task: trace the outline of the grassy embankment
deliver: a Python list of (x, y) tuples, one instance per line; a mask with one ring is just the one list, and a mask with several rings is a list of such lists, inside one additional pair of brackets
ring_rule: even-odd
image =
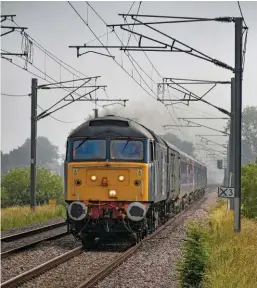
[(65, 208), (61, 205), (57, 205), (56, 207), (52, 207), (48, 205), (44, 205), (42, 206), (37, 206), (35, 212), (32, 211), (29, 206), (22, 206), (10, 207), (1, 209), (1, 231), (10, 229), (11, 228), (21, 227), (27, 225), (35, 223), (40, 223), (45, 222), (51, 219), (64, 219), (66, 215)]
[(194, 222), (189, 223), (188, 227), (186, 240), (182, 247), (182, 252), (183, 256), (182, 260), (179, 264), (181, 287), (223, 288), (257, 288), (257, 219), (242, 218), (242, 228), (240, 234), (233, 231), (233, 214), (230, 210), (227, 216), (224, 202), (210, 213), (210, 218), (208, 223)]

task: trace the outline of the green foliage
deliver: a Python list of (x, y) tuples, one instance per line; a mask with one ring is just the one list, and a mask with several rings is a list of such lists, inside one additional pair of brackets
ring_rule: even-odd
[[(2, 174), (6, 173), (8, 170), (13, 169), (18, 167), (27, 166), (27, 168), (30, 164), (30, 139), (27, 139), (24, 144), (17, 148), (10, 151), (10, 153), (5, 154), (1, 152), (1, 170)], [(57, 160), (59, 159), (58, 147), (53, 145), (46, 137), (39, 136), (37, 139), (37, 162), (40, 167), (43, 167), (50, 163), (58, 164)]]
[(242, 167), (242, 211), (243, 215), (249, 218), (257, 218), (257, 164), (249, 164), (247, 165)]
[[(250, 162), (255, 162), (257, 158), (257, 106), (248, 106), (244, 108), (242, 115), (242, 164), (244, 165), (249, 163)], [(229, 119), (225, 127), (225, 131), (228, 131), (230, 127), (230, 121)]]
[(206, 229), (199, 223), (191, 222), (187, 230), (187, 235), (185, 241), (182, 246), (182, 260), (178, 264), (178, 270), (180, 277), (180, 286), (184, 288), (195, 287), (200, 287), (208, 261), (209, 257), (209, 249), (207, 243), (208, 235)]
[[(9, 171), (4, 175), (2, 176), (1, 189), (2, 190), (1, 194), (2, 206), (19, 205), (30, 204), (30, 168), (25, 168), (17, 168)], [(36, 199), (37, 203), (44, 203), (50, 199), (56, 199), (58, 203), (63, 203), (64, 199), (63, 192), (63, 179), (59, 175), (53, 174), (49, 171), (43, 168), (37, 168), (37, 172)]]

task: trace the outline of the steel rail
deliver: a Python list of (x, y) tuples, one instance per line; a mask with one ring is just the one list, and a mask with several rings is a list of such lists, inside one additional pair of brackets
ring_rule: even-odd
[[(217, 185), (214, 186), (210, 185), (209, 190), (205, 194), (198, 196), (201, 198), (199, 198), (185, 209), (177, 214), (169, 220), (158, 229), (154, 232), (145, 238), (140, 242), (126, 251), (119, 257), (114, 259), (111, 263), (106, 266), (96, 274), (91, 277), (82, 283), (78, 286), (75, 288), (87, 288), (92, 287), (107, 276), (116, 268), (123, 262), (132, 256), (146, 241), (148, 241), (154, 237), (158, 234), (169, 225), (174, 224), (172, 228), (173, 231), (181, 222), (183, 220), (179, 218), (184, 215), (188, 210), (198, 205), (203, 202), (204, 202), (205, 198), (204, 196), (212, 191)], [(177, 220), (182, 220), (180, 221), (175, 221)]]
[(28, 248), (31, 248), (42, 242), (52, 240), (57, 239), (64, 236), (69, 234), (69, 232), (64, 232), (51, 236), (35, 241), (28, 244), (22, 245), (16, 248), (11, 249), (6, 251), (2, 253), (1, 254), (1, 259), (3, 259), (13, 254), (24, 250)]
[[(158, 234), (169, 225), (173, 224), (172, 230), (178, 226), (182, 220), (180, 217), (184, 215), (186, 211), (200, 204), (205, 200), (204, 196), (212, 191), (218, 185), (209, 185), (212, 187), (208, 187), (208, 191), (204, 194), (199, 196), (199, 198), (191, 204), (185, 209), (181, 212), (180, 212), (170, 219), (158, 229), (154, 232), (145, 238), (140, 242), (123, 253), (117, 258), (90, 278), (82, 283), (76, 288), (86, 288), (91, 287), (101, 280), (107, 276), (117, 267), (123, 262), (133, 255), (142, 245), (142, 244), (156, 236)], [(83, 246), (80, 246), (47, 262), (40, 265), (13, 278), (8, 280), (0, 286), (4, 288), (15, 287), (24, 283), (28, 281), (36, 276), (40, 275), (62, 263), (81, 254), (84, 251)]]
[(4, 237), (1, 238), (1, 242), (8, 242), (23, 238), (31, 235), (35, 235), (35, 234), (50, 230), (67, 225), (67, 222), (65, 221), (62, 222), (50, 225), (45, 226), (38, 228), (23, 232), (11, 235)]
[(77, 256), (83, 252), (83, 246), (81, 246), (74, 249), (51, 260), (21, 274), (15, 277), (10, 279), (3, 283), (2, 282), (1, 288), (6, 288), (15, 287), (20, 285), (23, 283), (28, 281), (36, 276), (37, 276), (43, 273), (68, 260)]

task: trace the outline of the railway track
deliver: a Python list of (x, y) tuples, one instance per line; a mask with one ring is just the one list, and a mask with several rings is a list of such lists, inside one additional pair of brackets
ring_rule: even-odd
[[(204, 197), (200, 197), (197, 201), (190, 205), (181, 212), (169, 220), (158, 229), (154, 232), (145, 238), (140, 242), (126, 251), (117, 259), (116, 259), (108, 265), (94, 275), (93, 276), (82, 283), (77, 287), (75, 288), (87, 288), (92, 287), (98, 283), (98, 282), (106, 277), (122, 263), (136, 253), (136, 252), (143, 244), (152, 239), (156, 236), (164, 229), (168, 226), (172, 225), (172, 231), (184, 220), (180, 218), (188, 211), (188, 210), (196, 207), (200, 204), (205, 201)], [(216, 186), (212, 187), (210, 187), (208, 192), (206, 193), (210, 193)]]
[[(50, 235), (45, 235), (48, 237), (43, 237), (39, 239), (37, 239), (31, 242), (29, 241), (29, 237), (37, 236), (45, 236), (40, 234), (63, 227), (67, 225), (66, 221), (51, 225), (50, 225), (35, 229), (16, 234), (1, 238), (1, 242), (2, 250), (6, 250), (5, 251), (1, 253), (1, 258), (3, 259), (15, 253), (22, 251), (26, 249), (31, 248), (44, 241), (54, 240), (69, 234), (68, 231), (63, 232), (49, 236)], [(10, 249), (9, 246), (17, 246), (15, 247)], [(24, 240), (21, 243), (17, 240)]]
[[(90, 277), (89, 277), (83, 282), (78, 285), (77, 288), (84, 288), (91, 287), (103, 279), (108, 275), (123, 262), (133, 255), (143, 244), (152, 239), (168, 226), (172, 225), (172, 231), (183, 221), (183, 215), (190, 209), (195, 208), (203, 202), (205, 201), (205, 197), (200, 197), (199, 199), (190, 205), (181, 212), (169, 220), (153, 233), (144, 239), (136, 245), (128, 249), (115, 258), (102, 268), (98, 269), (98, 271)], [(80, 246), (47, 262), (32, 269), (9, 280), (4, 283), (0, 286), (4, 288), (11, 287), (16, 287), (21, 284), (28, 281), (69, 260), (83, 253), (83, 248), (84, 247)], [(214, 187), (217, 187), (217, 185), (209, 187), (207, 194), (213, 191)]]
[(15, 287), (39, 275), (60, 264), (82, 253), (83, 252), (83, 248), (84, 247), (80, 246), (47, 262), (34, 268), (7, 281), (3, 283), (2, 283), (1, 287), (5, 288), (10, 287)]
[(33, 235), (43, 232), (51, 230), (59, 227), (63, 227), (63, 226), (67, 225), (66, 221), (65, 221), (54, 224), (50, 225), (49, 225), (42, 227), (38, 228), (23, 232), (14, 234), (4, 237), (1, 238), (1, 243), (4, 242), (8, 242), (16, 240), (27, 237)]

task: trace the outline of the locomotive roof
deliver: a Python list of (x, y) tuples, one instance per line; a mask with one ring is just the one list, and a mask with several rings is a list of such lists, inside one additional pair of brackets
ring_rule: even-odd
[(74, 130), (71, 133), (67, 138), (78, 137), (106, 137), (114, 135), (124, 137), (147, 138), (154, 138), (151, 132), (140, 124), (134, 121), (127, 118), (120, 117), (111, 115), (113, 116), (106, 116), (92, 119), (87, 121), (83, 123)]
[(159, 143), (163, 145), (167, 146), (176, 151), (182, 156), (191, 160), (192, 160), (202, 166), (206, 166), (200, 162), (179, 149), (170, 143), (154, 133), (153, 131), (141, 124), (131, 119), (112, 115), (106, 115), (108, 116), (100, 117), (88, 120), (73, 130), (67, 138), (80, 137), (113, 137), (113, 136), (142, 138), (149, 139), (153, 139)]

